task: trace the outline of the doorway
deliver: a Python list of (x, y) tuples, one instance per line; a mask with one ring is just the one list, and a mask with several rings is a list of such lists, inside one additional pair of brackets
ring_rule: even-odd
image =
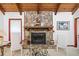
[(17, 50), (21, 48), (21, 44), (20, 44), (22, 41), (22, 20), (20, 19), (9, 19), (9, 41), (11, 41), (11, 49), (13, 50)]
[(75, 35), (74, 40), (75, 38), (74, 43), (74, 47), (75, 47), (79, 48), (79, 17), (77, 17), (76, 19), (75, 17), (74, 26), (74, 37)]

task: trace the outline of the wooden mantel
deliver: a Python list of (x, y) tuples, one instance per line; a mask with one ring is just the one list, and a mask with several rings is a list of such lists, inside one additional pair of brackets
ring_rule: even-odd
[(44, 30), (49, 31), (53, 30), (53, 26), (43, 26), (45, 27), (41, 26), (42, 27), (38, 26), (32, 27), (27, 27), (26, 25), (25, 29), (29, 31), (32, 30), (39, 31), (43, 31)]

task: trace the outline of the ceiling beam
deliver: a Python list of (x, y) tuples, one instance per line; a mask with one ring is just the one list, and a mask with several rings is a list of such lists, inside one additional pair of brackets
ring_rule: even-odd
[(56, 15), (59, 9), (61, 4), (59, 3), (58, 2), (57, 7), (55, 12), (55, 16)]
[(16, 3), (17, 8), (20, 14), (21, 16), (22, 14), (22, 9), (20, 5), (20, 3)]
[(37, 14), (39, 14), (40, 8), (40, 4), (38, 2), (37, 7)]
[(0, 5), (0, 9), (3, 14), (4, 15), (5, 15), (5, 11), (1, 4)]
[(74, 14), (79, 7), (79, 4), (76, 4), (72, 11), (72, 16)]

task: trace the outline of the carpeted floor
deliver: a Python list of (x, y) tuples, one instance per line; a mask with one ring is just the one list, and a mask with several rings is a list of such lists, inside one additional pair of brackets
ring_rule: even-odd
[[(58, 53), (56, 49), (47, 49), (48, 53), (47, 52), (47, 56), (79, 56), (79, 49), (71, 47), (64, 49), (63, 48), (59, 48), (58, 51)], [(32, 54), (31, 50), (27, 49), (22, 49), (22, 56), (32, 56)], [(11, 56), (11, 49), (10, 48), (6, 48), (5, 46), (4, 55), (5, 56)], [(21, 56), (21, 50), (17, 50), (17, 51), (12, 52), (12, 56)], [(1, 52), (0, 50), (0, 54), (1, 56)]]

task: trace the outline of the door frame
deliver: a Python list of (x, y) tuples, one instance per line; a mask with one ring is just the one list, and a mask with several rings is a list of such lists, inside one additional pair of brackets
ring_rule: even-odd
[(77, 19), (79, 19), (79, 17), (77, 17), (76, 19), (75, 17), (74, 24), (74, 47), (77, 47)]
[(22, 19), (18, 18), (19, 19), (15, 18), (10, 18), (9, 21), (9, 39), (7, 40), (11, 41), (11, 37), (10, 33), (11, 29), (10, 30), (11, 22), (10, 24), (11, 20), (20, 20), (21, 22), (21, 43), (22, 41)]

